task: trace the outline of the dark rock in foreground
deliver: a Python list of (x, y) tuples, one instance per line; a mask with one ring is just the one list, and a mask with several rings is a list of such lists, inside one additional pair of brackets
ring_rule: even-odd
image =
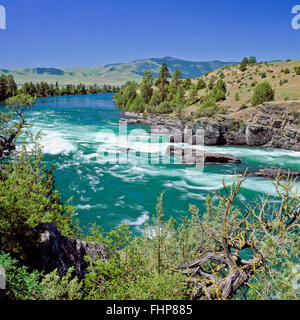
[(30, 246), (26, 253), (29, 264), (33, 269), (43, 270), (47, 273), (51, 272), (56, 269), (58, 270), (59, 274), (65, 274), (70, 267), (74, 267), (76, 276), (83, 277), (88, 264), (84, 261), (84, 256), (87, 255), (91, 256), (93, 260), (100, 259), (109, 259), (109, 253), (106, 246), (102, 244), (92, 242), (88, 242), (75, 239), (70, 239), (61, 235), (54, 223), (44, 223), (39, 225), (28, 233), (27, 236), (30, 241)]

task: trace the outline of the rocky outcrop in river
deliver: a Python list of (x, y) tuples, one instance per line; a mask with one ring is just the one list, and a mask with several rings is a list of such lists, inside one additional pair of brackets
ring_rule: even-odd
[(251, 172), (250, 172), (246, 175), (251, 176), (258, 177), (269, 178), (273, 179), (279, 176), (284, 178), (288, 177), (295, 178), (300, 178), (300, 171), (294, 171), (286, 170), (279, 168), (273, 167), (267, 167), (269, 168), (260, 169), (259, 171)]
[(184, 148), (177, 146), (172, 145), (167, 148), (165, 155), (177, 156), (181, 159), (183, 164), (190, 164), (194, 165), (195, 164), (241, 164), (242, 160), (230, 154), (216, 153), (211, 153), (203, 151), (198, 149)]

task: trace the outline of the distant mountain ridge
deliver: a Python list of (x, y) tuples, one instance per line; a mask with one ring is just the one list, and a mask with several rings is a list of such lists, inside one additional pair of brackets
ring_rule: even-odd
[(87, 85), (92, 85), (96, 83), (99, 85), (107, 84), (114, 85), (121, 85), (128, 81), (135, 81), (140, 82), (143, 76), (145, 71), (151, 71), (156, 78), (163, 62), (167, 62), (169, 69), (173, 73), (177, 67), (182, 73), (183, 78), (195, 78), (206, 73), (220, 68), (226, 65), (238, 64), (235, 62), (224, 62), (220, 61), (198, 62), (179, 59), (168, 57), (163, 58), (156, 58), (137, 60), (127, 63), (121, 63), (109, 64), (102, 66), (89, 67), (67, 68), (60, 69), (58, 68), (42, 68), (38, 67), (34, 68), (12, 69), (13, 70), (0, 69), (0, 74), (13, 75), (16, 81), (20, 85), (28, 81), (37, 82), (45, 81), (49, 83), (54, 83), (57, 81), (62, 85), (83, 83)]

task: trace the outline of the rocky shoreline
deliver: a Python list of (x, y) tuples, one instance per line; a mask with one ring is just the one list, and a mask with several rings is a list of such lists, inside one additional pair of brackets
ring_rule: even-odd
[[(254, 112), (248, 120), (238, 120), (233, 118), (228, 115), (220, 115), (214, 118), (203, 117), (193, 121), (191, 117), (184, 118), (180, 120), (163, 115), (157, 115), (151, 114), (146, 117), (140, 114), (124, 112), (125, 119), (120, 119), (120, 123), (126, 123), (129, 125), (147, 125), (151, 126), (149, 133), (156, 134), (170, 134), (170, 143), (177, 142), (184, 142), (192, 145), (203, 144), (203, 140), (199, 143), (196, 138), (197, 132), (204, 129), (204, 146), (220, 146), (224, 145), (235, 146), (249, 146), (267, 148), (276, 148), (296, 151), (300, 151), (300, 116), (297, 112), (293, 112), (282, 106), (275, 104), (265, 103), (256, 107), (256, 112)], [(185, 139), (185, 134), (186, 130), (191, 131), (192, 138)]]

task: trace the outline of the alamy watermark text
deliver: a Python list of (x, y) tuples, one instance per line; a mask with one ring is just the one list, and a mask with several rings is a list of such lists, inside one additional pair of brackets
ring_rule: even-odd
[(6, 10), (4, 6), (2, 5), (0, 5), (0, 29), (6, 29)]

